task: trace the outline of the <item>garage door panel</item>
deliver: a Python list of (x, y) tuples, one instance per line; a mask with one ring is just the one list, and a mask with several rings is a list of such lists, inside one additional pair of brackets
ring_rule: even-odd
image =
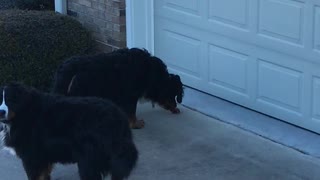
[(259, 34), (262, 34), (271, 38), (277, 39), (283, 41), (288, 41), (292, 43), (301, 44), (302, 42), (303, 35), (302, 31), (304, 23), (303, 24), (304, 7), (304, 3), (298, 1), (288, 0), (260, 0), (259, 21)]
[(243, 54), (243, 53), (221, 47), (214, 45), (209, 45), (209, 64), (208, 69), (209, 75), (209, 81), (211, 85), (223, 87), (228, 90), (237, 92), (243, 94), (248, 95), (247, 73), (248, 69), (248, 55)]
[(199, 8), (199, 1), (197, 0), (165, 0), (164, 2), (164, 6), (162, 7), (175, 11), (198, 16), (200, 11)]
[[(183, 82), (187, 85), (225, 99), (267, 114), (320, 133), (320, 32), (320, 6), (315, 4), (313, 0), (222, 0), (205, 0), (197, 1), (198, 14), (176, 7), (185, 1), (157, 0), (155, 10), (155, 55), (160, 57), (166, 61), (170, 71), (181, 75)], [(168, 3), (163, 6), (163, 2)]]
[[(284, 0), (248, 0), (249, 5), (246, 8), (249, 15), (248, 23), (245, 27), (241, 27), (242, 22), (231, 15), (231, 10), (224, 14), (210, 9), (209, 6), (211, 1), (197, 1), (199, 4), (200, 11), (198, 16), (169, 8), (164, 8), (162, 1), (160, 0), (155, 2), (155, 13), (156, 17), (162, 19), (187, 25), (191, 27), (196, 28), (202, 31), (210, 32), (218, 34), (251, 44), (260, 46), (264, 48), (271, 49), (278, 51), (280, 48), (282, 53), (283, 52), (297, 57), (304, 58), (308, 61), (319, 62), (320, 48), (320, 35), (316, 32), (320, 32), (319, 10), (319, 6), (309, 6), (316, 10), (314, 10), (313, 17), (309, 16), (310, 7), (307, 9), (306, 1)], [(215, 0), (220, 2), (216, 5), (222, 7), (231, 6), (233, 2), (237, 3), (239, 1), (223, 1)], [(311, 28), (315, 32), (311, 34), (313, 40), (309, 42), (307, 36), (311, 36), (306, 30)], [(262, 4), (272, 4), (272, 7), (260, 7)], [(310, 19), (310, 18), (314, 19), (312, 23), (306, 23), (306, 19)], [(286, 24), (290, 22), (289, 26), (277, 25), (282, 23)], [(276, 10), (269, 9), (274, 6), (277, 7)], [(211, 2), (211, 6), (215, 6), (215, 4)], [(305, 47), (311, 47), (309, 46), (315, 47), (311, 49)], [(234, 21), (240, 21), (237, 23)], [(285, 13), (282, 12), (283, 9)]]
[(312, 113), (313, 119), (318, 120), (320, 123), (320, 77), (314, 77), (313, 80), (313, 104)]
[[(290, 109), (280, 105), (278, 106), (273, 103), (269, 101), (262, 101), (258, 100), (258, 102), (257, 106), (253, 109), (263, 113), (271, 116), (285, 121), (289, 123), (309, 129), (316, 132), (320, 132), (319, 129), (319, 123), (318, 125), (317, 122), (311, 120), (310, 117), (306, 118), (305, 119), (305, 115), (299, 112)], [(317, 124), (317, 126), (313, 126), (316, 125)]]
[(273, 106), (285, 108), (295, 112), (300, 113), (301, 109), (302, 85), (302, 74), (301, 72), (271, 63), (264, 60), (259, 60), (258, 75), (258, 101), (262, 102), (266, 102), (273, 105)]
[(203, 87), (204, 75), (207, 73), (203, 71), (203, 66), (206, 64), (203, 60), (203, 50), (205, 45), (200, 38), (199, 34), (194, 33), (194, 29), (184, 25), (170, 22), (169, 23), (164, 20), (159, 20), (155, 27), (155, 34), (158, 34), (155, 37), (155, 41), (158, 42), (155, 46), (155, 52), (159, 52), (161, 51), (167, 53), (155, 54), (159, 57), (164, 60), (167, 65), (170, 72), (175, 73), (181, 75), (181, 79), (186, 85), (194, 87), (194, 86), (199, 87), (203, 90), (201, 87)]
[(209, 21), (212, 21), (225, 24), (227, 25), (234, 26), (240, 28), (247, 29), (248, 27), (249, 4), (248, 0), (236, 0), (238, 1), (230, 0), (222, 0), (224, 1), (218, 0), (210, 0), (208, 8), (209, 8), (208, 13), (209, 13), (208, 17)]
[[(199, 57), (200, 51), (201, 41), (192, 37), (172, 31), (173, 30), (167, 30), (163, 29), (162, 34), (164, 35), (163, 39), (163, 43), (165, 47), (166, 52), (168, 52), (168, 55), (163, 59), (168, 59), (172, 60), (168, 62), (168, 65), (174, 68), (194, 76), (200, 79), (200, 75), (199, 70), (200, 70), (199, 63), (200, 59)], [(178, 52), (183, 49), (183, 52)]]
[(189, 21), (192, 22), (200, 20), (202, 17), (203, 12), (200, 10), (202, 9), (200, 1), (196, 0), (162, 0), (160, 1), (154, 1), (155, 5), (155, 14), (159, 14), (163, 16), (178, 18), (189, 18)]
[(314, 27), (314, 34), (315, 38), (313, 39), (315, 39), (314, 44), (314, 49), (318, 51), (320, 54), (320, 32), (319, 34), (320, 30), (320, 7), (318, 6), (316, 6), (315, 9)]

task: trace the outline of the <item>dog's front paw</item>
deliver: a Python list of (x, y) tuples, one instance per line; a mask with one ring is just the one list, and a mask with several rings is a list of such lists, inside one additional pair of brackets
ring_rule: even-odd
[(145, 124), (144, 120), (139, 120), (135, 119), (133, 122), (131, 119), (130, 124), (130, 128), (135, 129), (139, 129), (144, 128)]
[(169, 110), (174, 114), (178, 114), (181, 113), (180, 109), (176, 108), (173, 108)]

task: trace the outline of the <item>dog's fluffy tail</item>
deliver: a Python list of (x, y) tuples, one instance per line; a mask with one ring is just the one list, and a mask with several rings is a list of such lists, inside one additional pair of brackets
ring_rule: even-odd
[(53, 86), (51, 92), (57, 94), (66, 95), (68, 91), (71, 82), (75, 75), (75, 72), (68, 68), (63, 65), (65, 64), (62, 64), (57, 70), (54, 77), (54, 81)]

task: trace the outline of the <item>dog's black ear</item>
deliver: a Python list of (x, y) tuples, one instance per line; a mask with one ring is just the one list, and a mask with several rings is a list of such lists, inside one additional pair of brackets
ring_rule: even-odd
[(182, 101), (183, 96), (184, 92), (183, 93), (184, 89), (183, 91), (183, 85), (182, 83), (179, 75), (172, 75), (171, 77), (177, 89), (177, 99), (176, 99), (178, 103), (181, 103)]
[(181, 104), (182, 102), (182, 98), (183, 96), (182, 95), (178, 95), (177, 98), (177, 102)]

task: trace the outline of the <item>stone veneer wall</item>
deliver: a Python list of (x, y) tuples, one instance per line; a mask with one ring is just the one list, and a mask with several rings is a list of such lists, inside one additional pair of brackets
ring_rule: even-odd
[(107, 52), (111, 51), (115, 49), (126, 47), (126, 38), (125, 5), (125, 0), (68, 0), (68, 15), (72, 16), (81, 22), (85, 27), (89, 29), (94, 39), (97, 43), (99, 50)]

